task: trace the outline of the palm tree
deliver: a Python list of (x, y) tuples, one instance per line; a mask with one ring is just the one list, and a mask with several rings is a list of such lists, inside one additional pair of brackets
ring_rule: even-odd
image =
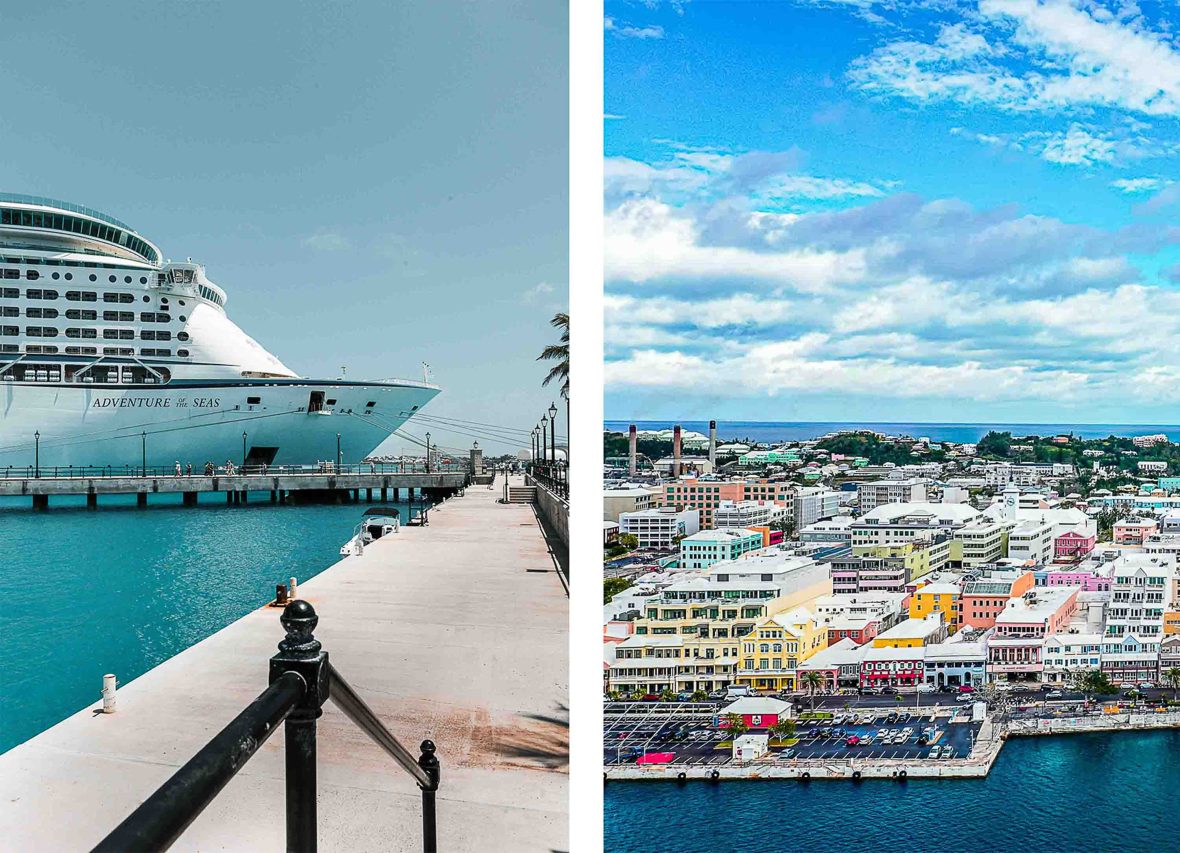
[(1164, 680), (1173, 690), (1173, 701), (1176, 701), (1177, 691), (1180, 686), (1180, 667), (1173, 666), (1163, 672)]
[(730, 713), (725, 715), (726, 727), (732, 739), (740, 736), (748, 731), (749, 727), (742, 716), (736, 713)]
[(807, 671), (800, 678), (801, 684), (808, 689), (810, 700), (811, 710), (814, 711), (815, 707), (815, 695), (817, 690), (824, 686), (825, 681), (818, 671)]
[(558, 362), (549, 371), (543, 382), (543, 386), (548, 386), (552, 381), (560, 380), (561, 386), (560, 395), (568, 400), (569, 396), (569, 315), (565, 313), (558, 313), (549, 321), (553, 327), (561, 330), (560, 343), (546, 346), (537, 360), (552, 361)]

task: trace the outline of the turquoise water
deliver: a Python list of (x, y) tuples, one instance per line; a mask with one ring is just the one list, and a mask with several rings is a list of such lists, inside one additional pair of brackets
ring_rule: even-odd
[(121, 685), (274, 598), (275, 585), (293, 576), (304, 582), (339, 560), (339, 547), (349, 538), (366, 505), (277, 506), (269, 504), (269, 493), (262, 493), (250, 507), (228, 507), (222, 495), (204, 495), (198, 508), (180, 507), (180, 496), (156, 495), (147, 509), (136, 509), (133, 496), (101, 497), (98, 511), (85, 511), (83, 499), (55, 498), (49, 512), (32, 513), (28, 499), (0, 499), (0, 671), (5, 685), (0, 714), (0, 753), (25, 740), (98, 699), (103, 673), (114, 672)]
[(1180, 730), (1015, 739), (1008, 742), (986, 780), (930, 780), (846, 782), (751, 781), (722, 783), (609, 783), (605, 789), (605, 850), (609, 853), (689, 853), (693, 851), (784, 851), (948, 853), (955, 851), (1091, 851), (1175, 849), (1180, 832), (1180, 809), (1176, 809), (1168, 794), (1180, 785)]

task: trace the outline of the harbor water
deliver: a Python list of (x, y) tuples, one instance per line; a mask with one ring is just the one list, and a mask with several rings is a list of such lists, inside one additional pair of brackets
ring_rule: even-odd
[(1180, 835), (1180, 814), (1166, 794), (1180, 786), (1180, 764), (1173, 759), (1180, 748), (1180, 730), (1012, 738), (1006, 743), (989, 776), (984, 780), (830, 781), (737, 781), (721, 783), (610, 782), (605, 789), (605, 852), (610, 853), (689, 853), (693, 851), (787, 851), (945, 853), (960, 851), (1090, 851), (1171, 849)]
[[(28, 499), (0, 499), (0, 669), (4, 679), (4, 699), (0, 716), (0, 753), (5, 751), (99, 699), (103, 673), (115, 673), (122, 685), (274, 598), (275, 585), (293, 577), (304, 582), (340, 560), (339, 549), (351, 536), (367, 504), (281, 506), (269, 504), (269, 493), (257, 493), (249, 506), (227, 506), (223, 494), (202, 494), (199, 507), (181, 507), (181, 495), (153, 495), (148, 509), (135, 508), (135, 495), (102, 497), (97, 511), (86, 511), (84, 497), (54, 498), (49, 512), (31, 512)], [(406, 519), (409, 507), (395, 504)], [(260, 678), (265, 679), (265, 663), (260, 660)]]

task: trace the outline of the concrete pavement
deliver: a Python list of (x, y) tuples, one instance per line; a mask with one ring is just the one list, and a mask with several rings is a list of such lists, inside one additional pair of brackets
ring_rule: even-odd
[[(414, 754), (422, 737), (438, 743), (443, 778), (438, 797), (439, 848), (445, 851), (567, 849), (568, 695), (568, 600), (530, 506), (497, 504), (498, 488), (475, 487), (431, 511), (428, 528), (404, 528), (300, 585), (299, 596), (313, 603), (321, 619), (316, 633), (337, 669)], [(283, 633), (276, 608), (261, 608), (119, 689), (117, 714), (94, 714), (97, 703), (0, 757), (0, 850), (88, 850), (267, 686), (267, 663)], [(319, 725), (319, 833), (321, 850), (380, 851), (421, 849), (420, 796), (415, 784), (329, 702)], [(173, 850), (281, 850), (284, 845), (283, 734), (278, 731), (179, 840)]]

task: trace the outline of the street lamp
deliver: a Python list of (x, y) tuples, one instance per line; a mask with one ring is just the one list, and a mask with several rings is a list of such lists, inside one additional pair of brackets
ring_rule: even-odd
[(146, 430), (141, 433), (141, 476), (146, 478)]
[(542, 462), (548, 462), (548, 450), (546, 445), (547, 433), (546, 427), (548, 422), (547, 416), (543, 415), (540, 423), (540, 427), (542, 444)]
[(39, 430), (35, 432), (35, 478), (39, 478)]
[(538, 452), (538, 431), (536, 426), (534, 426), (530, 434), (532, 443), (531, 450), (530, 464), (535, 465), (537, 460)]
[(342, 464), (341, 433), (336, 433), (337, 445), (337, 473), (340, 473)]
[(428, 475), (430, 472), (430, 441), (431, 435), (428, 431), (425, 435), (426, 443), (426, 464), (425, 470)]
[(247, 454), (246, 448), (247, 442), (247, 432), (243, 430), (242, 437), (242, 465), (243, 473), (245, 473)]
[(552, 461), (556, 463), (555, 427), (557, 410), (555, 405), (552, 401), (549, 409), (550, 423), (550, 448), (552, 456)]

